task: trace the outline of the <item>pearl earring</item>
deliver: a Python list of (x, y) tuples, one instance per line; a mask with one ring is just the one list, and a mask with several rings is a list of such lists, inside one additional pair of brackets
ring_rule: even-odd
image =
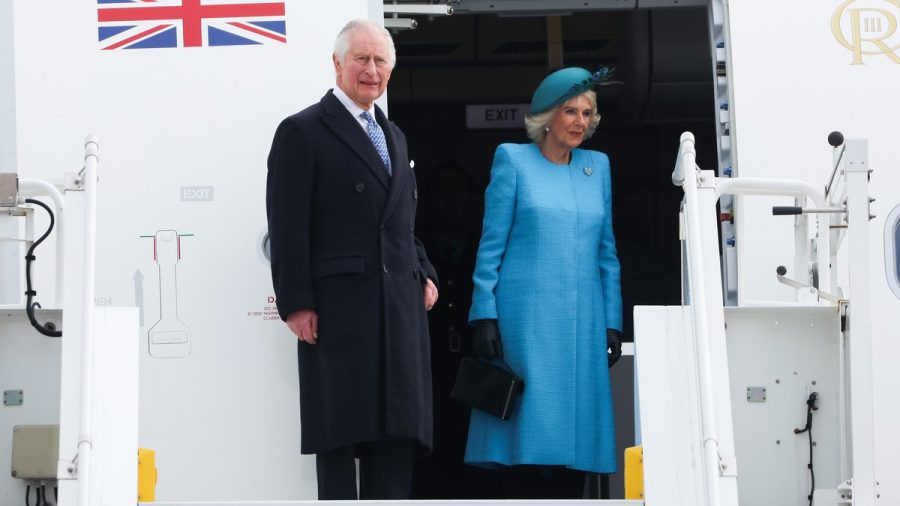
[(549, 132), (550, 130), (550, 128), (549, 127), (545, 127), (545, 132)]

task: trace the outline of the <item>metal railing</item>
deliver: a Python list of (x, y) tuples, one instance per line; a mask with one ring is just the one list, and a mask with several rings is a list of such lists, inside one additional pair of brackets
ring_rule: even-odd
[(700, 219), (701, 210), (697, 193), (697, 180), (700, 176), (697, 169), (694, 135), (686, 131), (680, 138), (680, 146), (672, 179), (674, 184), (683, 188), (685, 195), (685, 219), (687, 230), (688, 262), (694, 329), (697, 344), (702, 428), (702, 442), (706, 476), (705, 481), (708, 506), (717, 506), (721, 505), (719, 480), (720, 474), (719, 447), (713, 399), (713, 378), (710, 360), (708, 302), (705, 288), (707, 266), (701, 241), (699, 240), (701, 228)]

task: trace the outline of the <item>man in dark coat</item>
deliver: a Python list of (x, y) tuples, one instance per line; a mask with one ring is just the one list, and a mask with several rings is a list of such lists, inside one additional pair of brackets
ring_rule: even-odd
[[(418, 192), (408, 156), (405, 136), (373, 102), (384, 93), (396, 58), (390, 33), (371, 21), (350, 21), (338, 36), (333, 57), (338, 85), (315, 104), (285, 119), (277, 129), (268, 161), (267, 206), (273, 280), (279, 313), (298, 340), (302, 453), (316, 455), (319, 499), (408, 499), (414, 458), (429, 453), (432, 445), (432, 396), (427, 312), (437, 300), (436, 274), (413, 232)], [(354, 457), (360, 458), (360, 489), (357, 495)]]

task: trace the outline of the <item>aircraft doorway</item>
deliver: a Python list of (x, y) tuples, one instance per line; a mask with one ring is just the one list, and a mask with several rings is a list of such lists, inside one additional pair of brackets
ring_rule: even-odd
[[(621, 268), (625, 341), (633, 340), (632, 308), (636, 305), (677, 305), (681, 303), (680, 248), (678, 237), (678, 211), (682, 193), (670, 181), (680, 133), (690, 129), (698, 138), (697, 146), (713, 147), (712, 151), (698, 153), (698, 165), (717, 161), (714, 89), (707, 11), (702, 6), (659, 9), (589, 11), (559, 16), (532, 14), (521, 17), (486, 14), (464, 14), (419, 20), (418, 29), (395, 33), (398, 61), (388, 90), (389, 116), (406, 132), (422, 198), (419, 205), (417, 231), (441, 277), (441, 297), (430, 316), (435, 404), (435, 453), (417, 467), (414, 483), (414, 498), (460, 499), (509, 497), (496, 473), (463, 465), (468, 411), (448, 397), (460, 357), (471, 353), (472, 329), (466, 324), (472, 290), (471, 278), (482, 219), (484, 190), (488, 182), (494, 151), (501, 142), (528, 143), (523, 124), (515, 128), (480, 128), (467, 119), (467, 106), (489, 106), (487, 120), (509, 120), (515, 105), (529, 104), (536, 86), (552, 69), (577, 65), (593, 71), (600, 66), (615, 67), (614, 79), (624, 83), (599, 89), (598, 108), (602, 118), (595, 135), (580, 147), (608, 153), (611, 163), (614, 227)], [(626, 356), (611, 371), (616, 427), (618, 472), (605, 480), (587, 479), (584, 497), (623, 498), (623, 450), (635, 443), (633, 361)]]

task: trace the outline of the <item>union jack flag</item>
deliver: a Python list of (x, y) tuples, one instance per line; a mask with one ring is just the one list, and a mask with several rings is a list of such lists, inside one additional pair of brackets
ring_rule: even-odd
[(239, 0), (98, 0), (98, 36), (101, 50), (154, 48), (217, 46), (286, 43), (285, 1)]

